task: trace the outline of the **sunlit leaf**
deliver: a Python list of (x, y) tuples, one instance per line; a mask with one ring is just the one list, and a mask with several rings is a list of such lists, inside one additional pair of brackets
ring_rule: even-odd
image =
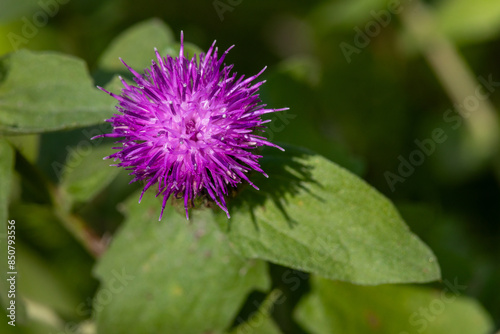
[(128, 204), (128, 217), (123, 228), (115, 238), (109, 250), (102, 258), (95, 271), (102, 283), (101, 289), (94, 300), (94, 309), (99, 332), (106, 333), (220, 333), (231, 326), (232, 321), (248, 294), (254, 289), (267, 289), (269, 284), (265, 263), (257, 260), (247, 260), (234, 254), (230, 248), (226, 236), (217, 230), (210, 210), (194, 211), (187, 222), (184, 215), (179, 214), (171, 207), (166, 208), (162, 221), (158, 222), (158, 209), (162, 201), (147, 193), (141, 203), (132, 202)]
[(114, 40), (100, 58), (99, 64), (100, 68), (104, 70), (117, 72), (126, 70), (124, 65), (119, 59), (120, 57), (131, 67), (139, 71), (151, 65), (151, 60), (155, 57), (154, 50), (155, 46), (160, 52), (164, 52), (165, 49), (175, 43), (175, 40), (172, 31), (161, 21), (157, 19), (151, 19), (135, 25), (125, 31)]
[(113, 111), (114, 100), (109, 96), (97, 90), (87, 72), (85, 64), (82, 60), (70, 56), (49, 52), (33, 52), (24, 50), (9, 54), (0, 59), (0, 133), (29, 133), (44, 132), (85, 126), (99, 123), (111, 115)]
[(375, 284), (403, 282), (424, 282), (440, 279), (440, 270), (433, 252), (409, 230), (390, 201), (353, 174), (316, 154), (286, 146), (285, 154), (274, 149), (265, 151), (261, 166), (269, 175), (269, 180), (257, 175), (251, 180), (262, 189), (258, 191), (248, 186), (228, 207), (232, 217), (229, 221), (221, 213), (219, 220), (222, 230), (226, 232), (234, 248), (246, 257), (263, 259), (296, 269), (317, 274), (324, 277), (362, 284)]

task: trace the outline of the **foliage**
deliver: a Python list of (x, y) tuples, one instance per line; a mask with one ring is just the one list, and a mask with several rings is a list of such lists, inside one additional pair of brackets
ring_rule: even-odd
[[(0, 201), (2, 277), (9, 271), (6, 250), (8, 221), (16, 221), (16, 328), (0, 321), (1, 333), (433, 333), (492, 333), (500, 324), (500, 300), (498, 289), (500, 171), (498, 106), (498, 15), (500, 8), (495, 1), (448, 0), (433, 4), (373, 0), (305, 2), (299, 1), (259, 1), (167, 2), (111, 0), (103, 1), (5, 1), (0, 16), (0, 98)], [(102, 159), (116, 146), (107, 139), (90, 139), (110, 129), (103, 121), (114, 112), (114, 100), (96, 88), (96, 84), (118, 94), (121, 86), (118, 76), (132, 82), (119, 57), (139, 72), (151, 64), (155, 46), (161, 54), (177, 55), (179, 31), (183, 30), (189, 55), (205, 51), (216, 37), (221, 50), (236, 44), (225, 62), (234, 63), (236, 72), (250, 76), (268, 64), (260, 98), (270, 107), (290, 107), (289, 111), (271, 114), (266, 136), (286, 149), (263, 148), (261, 164), (269, 179), (256, 172), (249, 177), (261, 190), (243, 184), (227, 197), (231, 218), (203, 197), (186, 222), (183, 204), (174, 200), (166, 206), (163, 221), (157, 222), (161, 201), (149, 190), (139, 205), (138, 185), (128, 185), (132, 177)], [(5, 278), (0, 285), (2, 308), (9, 306), (8, 285)]]

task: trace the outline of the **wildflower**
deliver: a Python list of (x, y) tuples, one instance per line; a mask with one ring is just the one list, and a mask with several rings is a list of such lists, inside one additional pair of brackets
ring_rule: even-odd
[(223, 62), (231, 47), (219, 57), (214, 42), (206, 54), (202, 53), (189, 59), (184, 55), (183, 33), (178, 57), (162, 57), (155, 48), (156, 58), (144, 74), (139, 74), (122, 61), (132, 74), (137, 85), (129, 85), (121, 78), (124, 87), (120, 95), (101, 89), (118, 100), (117, 110), (121, 113), (113, 115), (108, 121), (113, 125), (112, 133), (100, 136), (120, 138), (121, 147), (115, 147), (118, 151), (104, 159), (111, 158), (120, 162), (113, 166), (125, 167), (134, 177), (132, 181), (143, 181), (145, 185), (140, 199), (146, 190), (157, 184), (157, 196), (164, 195), (160, 220), (169, 197), (183, 198), (187, 219), (189, 219), (188, 210), (197, 196), (208, 195), (230, 218), (224, 195), (228, 195), (228, 187), (235, 187), (244, 180), (258, 189), (248, 178), (248, 172), (252, 170), (265, 174), (257, 161), (262, 157), (254, 152), (257, 147), (264, 146), (280, 147), (267, 141), (265, 137), (257, 135), (257, 131), (264, 132), (266, 122), (260, 118), (264, 114), (288, 109), (266, 109), (259, 99), (258, 90), (264, 81), (252, 83), (265, 69), (253, 76), (246, 78), (231, 72), (233, 65), (226, 66)]

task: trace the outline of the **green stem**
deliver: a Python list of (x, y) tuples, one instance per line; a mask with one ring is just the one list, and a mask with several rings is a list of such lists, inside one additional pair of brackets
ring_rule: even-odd
[[(456, 48), (440, 31), (432, 11), (425, 6), (421, 1), (415, 0), (402, 12), (401, 17), (404, 26), (416, 40), (418, 46), (443, 87), (455, 105), (463, 105), (469, 97), (479, 104), (468, 113), (462, 108), (455, 108), (462, 116), (472, 138), (472, 146), (469, 151), (477, 154), (483, 158), (489, 158), (496, 153), (499, 142), (499, 122), (494, 108), (487, 98), (478, 95), (478, 90), (481, 86), (476, 77)], [(483, 95), (490, 93), (484, 87), (480, 89)]]

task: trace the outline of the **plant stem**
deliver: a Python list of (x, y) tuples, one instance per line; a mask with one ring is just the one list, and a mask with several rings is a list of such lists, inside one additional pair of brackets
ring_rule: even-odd
[[(440, 31), (432, 11), (419, 0), (410, 2), (401, 15), (402, 23), (414, 38), (421, 51), (455, 106), (455, 110), (461, 115), (469, 131), (472, 140), (468, 151), (476, 154), (483, 159), (490, 159), (497, 152), (499, 141), (499, 122), (494, 107), (484, 95), (491, 93), (481, 86), (476, 77), (456, 48)], [(466, 105), (469, 99), (477, 101), (478, 105), (474, 107)]]

